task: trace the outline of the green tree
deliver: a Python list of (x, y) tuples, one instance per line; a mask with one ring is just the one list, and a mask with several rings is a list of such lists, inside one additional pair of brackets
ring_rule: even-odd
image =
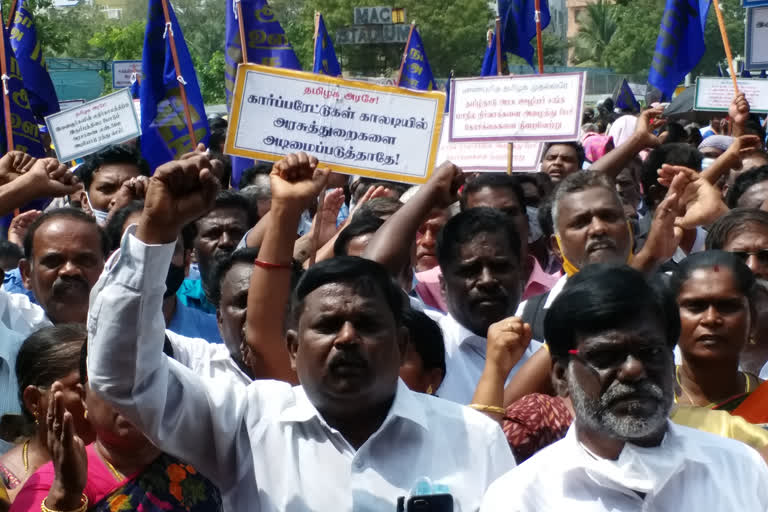
[(617, 31), (619, 16), (619, 8), (605, 0), (597, 0), (597, 2), (586, 6), (579, 19), (579, 30), (571, 42), (573, 49), (572, 63), (582, 66), (608, 68), (612, 66), (607, 49)]
[[(543, 59), (545, 65), (560, 66), (566, 65), (568, 44), (565, 40), (559, 37), (550, 26), (542, 31), (542, 45), (544, 58)], [(520, 65), (527, 66), (528, 64), (524, 59), (513, 54), (507, 54), (508, 62), (510, 66)], [(531, 42), (534, 49), (533, 63), (535, 68), (538, 64), (538, 49), (537, 42), (534, 38)]]

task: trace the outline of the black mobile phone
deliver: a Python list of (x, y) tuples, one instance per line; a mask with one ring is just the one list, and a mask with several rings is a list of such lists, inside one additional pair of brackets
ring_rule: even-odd
[(454, 512), (453, 499), (451, 494), (437, 494), (436, 495), (412, 496), (407, 503), (406, 512)]

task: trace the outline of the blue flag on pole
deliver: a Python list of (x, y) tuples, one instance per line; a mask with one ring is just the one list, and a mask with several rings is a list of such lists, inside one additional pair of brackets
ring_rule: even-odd
[(767, 75), (766, 70), (762, 70), (759, 76), (759, 78), (764, 79), (768, 77), (768, 73)]
[(649, 75), (648, 82), (662, 94), (660, 100), (667, 100), (671, 98), (676, 88), (686, 75), (693, 70), (700, 60), (706, 49), (704, 37), (704, 29), (711, 0), (666, 0), (666, 5), (662, 20)]
[(431, 91), (437, 89), (435, 85), (433, 76), (422, 41), (417, 29), (413, 27), (412, 33), (404, 55), (404, 62), (402, 65), (402, 74), (398, 86), (413, 89)]
[[(208, 144), (209, 130), (202, 97), (191, 58), (174, 12), (169, 1), (167, 5), (171, 25), (166, 29), (162, 0), (150, 0), (142, 60), (142, 73), (144, 77), (140, 87), (141, 117), (141, 151), (153, 170), (159, 166), (194, 150), (186, 121), (184, 105), (182, 101), (180, 85), (184, 85), (193, 128), (198, 143)], [(174, 38), (180, 69), (180, 77), (176, 72), (170, 46), (171, 34)]]
[(25, 82), (32, 111), (40, 118), (60, 111), (59, 103), (55, 89), (47, 68), (41, 45), (37, 35), (35, 22), (31, 14), (26, 8), (24, 0), (19, 0), (13, 23), (11, 27), (10, 36), (11, 45)]
[[(243, 62), (243, 53), (241, 45), (237, 5), (239, 3), (242, 13), (247, 50), (248, 62), (281, 68), (301, 70), (301, 65), (274, 12), (265, 0), (227, 0), (225, 42), (225, 83), (227, 104), (231, 107), (232, 98), (238, 65)], [(255, 162), (251, 159), (232, 156), (232, 175), (231, 182), (234, 186), (238, 185), (242, 173)]]
[(446, 99), (444, 113), (448, 113), (450, 109), (451, 86), (451, 82), (454, 77), (454, 73), (452, 69), (447, 81), (445, 90), (446, 94)]
[(317, 25), (317, 36), (315, 41), (314, 56), (314, 68), (312, 72), (332, 76), (341, 76), (341, 70), (332, 41), (327, 31), (322, 15), (319, 15)]
[[(537, 34), (535, 6), (535, 0), (498, 0), (498, 9), (501, 20), (501, 32), (502, 50), (519, 56), (526, 60), (530, 66), (534, 67), (533, 61), (534, 49), (530, 42)], [(541, 0), (540, 4), (541, 12), (541, 23), (542, 31), (549, 25), (551, 18), (547, 0)]]
[(298, 59), (294, 51), (272, 9), (265, 0), (228, 0), (228, 5), (226, 17), (225, 54), (226, 66), (225, 75), (227, 103), (231, 105), (231, 96), (234, 86), (238, 65), (243, 62), (243, 55), (240, 38), (236, 4), (239, 3), (241, 7), (246, 38), (248, 62), (282, 68), (298, 70), (302, 69)]
[[(497, 41), (496, 34), (494, 31), (491, 42), (487, 48), (484, 57), (481, 70), (481, 76), (496, 76), (500, 73), (498, 71), (497, 48)], [(502, 62), (502, 74), (504, 73), (507, 66), (506, 55), (503, 51), (501, 56)]]
[(722, 64), (720, 63), (718, 63), (717, 68), (718, 75), (719, 77), (723, 77), (725, 76), (723, 71)]
[(634, 112), (638, 112), (641, 110), (641, 106), (637, 100), (626, 79), (624, 79), (617, 92), (615, 100), (615, 106), (622, 110), (630, 110)]

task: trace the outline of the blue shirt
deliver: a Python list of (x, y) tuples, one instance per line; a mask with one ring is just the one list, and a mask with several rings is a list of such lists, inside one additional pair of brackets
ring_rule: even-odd
[(178, 300), (175, 312), (167, 328), (174, 333), (190, 338), (200, 338), (212, 343), (223, 344), (217, 324), (216, 316), (185, 305)]
[(3, 289), (9, 293), (17, 293), (26, 295), (30, 300), (31, 303), (38, 304), (32, 291), (25, 288), (23, 284), (21, 273), (19, 268), (17, 267), (5, 273), (3, 284)]
[(203, 289), (202, 280), (193, 280), (186, 278), (183, 282), (181, 286), (177, 292), (177, 296), (182, 304), (209, 314), (215, 314), (216, 309), (208, 300)]

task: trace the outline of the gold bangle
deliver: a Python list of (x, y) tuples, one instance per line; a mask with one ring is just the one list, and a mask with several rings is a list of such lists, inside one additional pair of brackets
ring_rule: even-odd
[[(66, 512), (86, 512), (89, 502), (88, 498), (85, 494), (81, 494), (80, 505), (77, 509)], [(65, 511), (60, 511), (47, 507), (45, 503), (47, 498), (46, 496), (41, 503), (41, 512), (63, 512)]]
[(469, 407), (481, 412), (487, 412), (489, 413), (505, 415), (507, 411), (503, 407), (483, 405), (484, 404), (469, 404)]

